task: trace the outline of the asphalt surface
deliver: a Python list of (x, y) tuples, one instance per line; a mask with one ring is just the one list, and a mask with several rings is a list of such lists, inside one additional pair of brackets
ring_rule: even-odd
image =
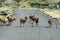
[[(49, 28), (44, 28), (49, 26), (47, 22), (48, 21), (48, 17), (43, 15), (42, 12), (41, 12), (38, 10), (30, 10), (24, 9), (16, 10), (18, 9), (14, 10), (15, 15), (14, 13), (15, 17), (16, 15), (16, 19), (13, 23), (12, 22), (10, 26), (0, 26), (0, 40), (60, 40), (60, 30), (59, 32), (60, 29), (56, 29), (56, 25), (54, 21), (51, 29)], [(36, 27), (32, 27), (32, 25), (29, 21), (25, 23), (27, 24), (24, 25), (24, 27), (20, 27), (19, 19), (24, 17), (25, 16), (29, 16), (30, 15), (36, 15), (39, 19), (39, 23), (37, 28), (35, 24), (33, 25)], [(59, 25), (58, 26), (59, 28)]]

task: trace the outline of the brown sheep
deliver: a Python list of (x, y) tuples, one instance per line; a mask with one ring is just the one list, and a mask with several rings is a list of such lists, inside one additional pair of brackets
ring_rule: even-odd
[(20, 26), (22, 26), (22, 24), (24, 28), (24, 23), (25, 24), (27, 22), (28, 18), (29, 17), (25, 16), (24, 19), (20, 18)]

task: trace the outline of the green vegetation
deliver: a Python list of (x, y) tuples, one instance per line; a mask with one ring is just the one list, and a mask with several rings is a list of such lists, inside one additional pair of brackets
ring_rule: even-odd
[(0, 0), (0, 8), (2, 5), (2, 0)]
[[(40, 8), (40, 6), (48, 6), (49, 4), (57, 4), (57, 3), (59, 4), (58, 2), (59, 0), (54, 0), (52, 1), (52, 0), (10, 0), (15, 2), (12, 3), (11, 7), (14, 4), (14, 7), (18, 8), (18, 7), (25, 8), (26, 7), (26, 8), (29, 8), (29, 7)], [(3, 3), (5, 0), (2, 0)], [(26, 3), (28, 3), (26, 4)], [(1, 3), (1, 2), (0, 3)], [(15, 3), (15, 4), (14, 3)], [(23, 5), (23, 6), (22, 6)]]
[(31, 8), (32, 7), (36, 7), (39, 8), (40, 6), (40, 4), (38, 3), (30, 3)]
[(48, 6), (50, 4), (44, 3), (30, 3), (29, 1), (30, 6), (33, 7), (40, 8), (42, 6)]
[(19, 2), (22, 0), (13, 0), (16, 1), (17, 5), (18, 6), (19, 6)]
[(60, 5), (60, 1), (59, 0), (58, 5)]
[(1, 16), (2, 16), (2, 19), (6, 19), (6, 16), (5, 15), (0, 15)]
[(2, 0), (2, 2), (5, 2), (5, 0)]

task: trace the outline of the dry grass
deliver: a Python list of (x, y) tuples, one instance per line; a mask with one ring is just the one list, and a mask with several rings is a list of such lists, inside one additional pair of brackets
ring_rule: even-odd
[(48, 9), (47, 7), (46, 9), (42, 9), (44, 13), (53, 17), (54, 18), (56, 18), (60, 20), (60, 10)]

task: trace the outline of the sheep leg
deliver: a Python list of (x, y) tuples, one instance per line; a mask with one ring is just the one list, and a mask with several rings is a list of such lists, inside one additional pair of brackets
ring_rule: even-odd
[(20, 27), (22, 27), (22, 23), (20, 23)]
[(24, 28), (24, 24), (23, 22), (23, 26)]
[(33, 26), (34, 22), (32, 22), (32, 27), (34, 27), (34, 24)]
[(36, 23), (36, 27), (38, 27), (38, 23)]

